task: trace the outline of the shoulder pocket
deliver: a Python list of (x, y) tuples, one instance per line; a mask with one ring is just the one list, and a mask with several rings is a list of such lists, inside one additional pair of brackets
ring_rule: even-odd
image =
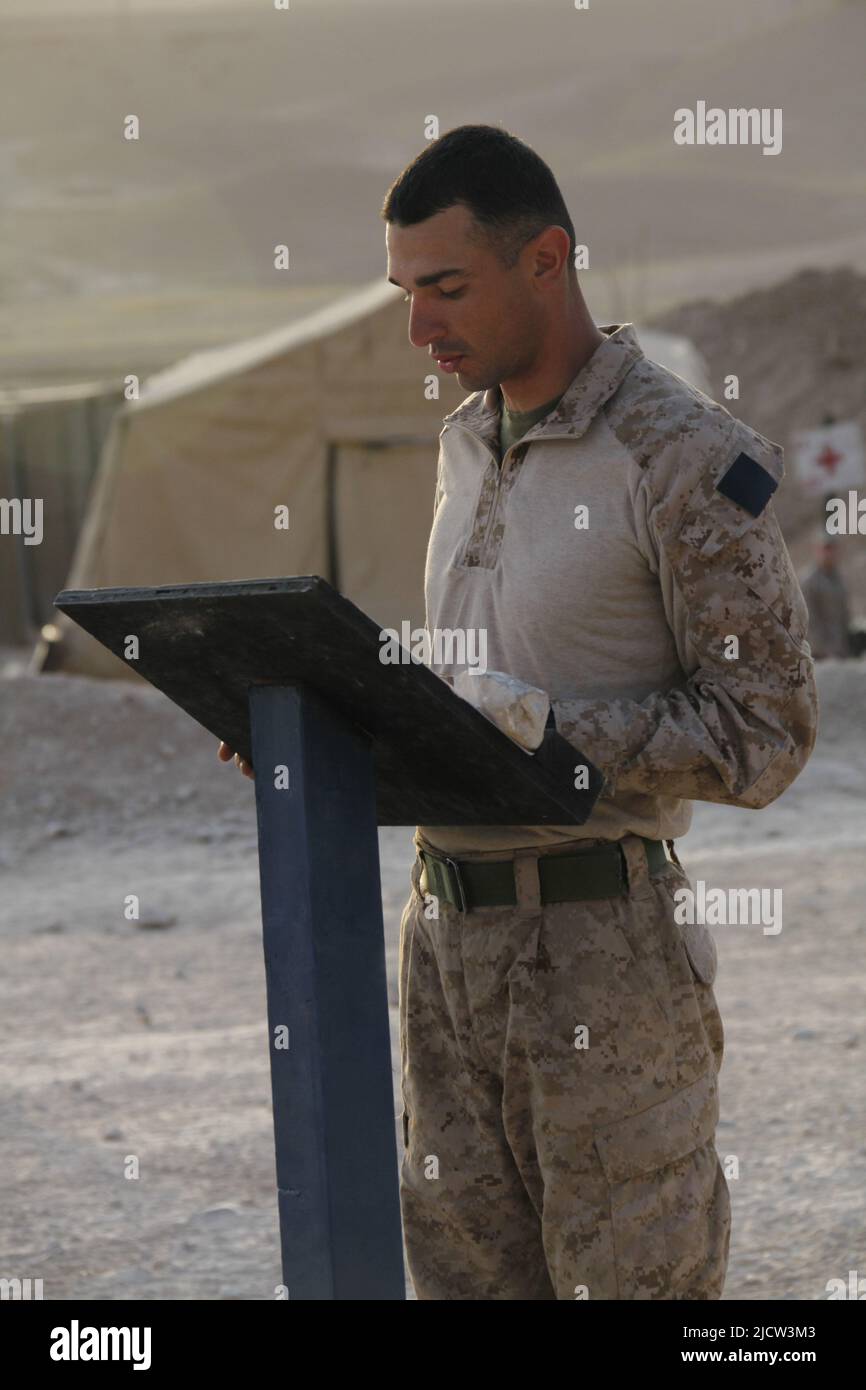
[(741, 537), (761, 521), (785, 472), (782, 448), (754, 432), (735, 429), (728, 446), (705, 472), (688, 501), (679, 538), (681, 542), (709, 557), (714, 555)]
[[(701, 564), (719, 571), (719, 599), (725, 595), (725, 584), (744, 587), (771, 612), (803, 656), (807, 656), (808, 612), (773, 505), (773, 493), (785, 474), (782, 448), (753, 431), (737, 426), (727, 448), (706, 471), (687, 502), (678, 537), (679, 544)], [(726, 593), (730, 603), (737, 604), (735, 588)]]

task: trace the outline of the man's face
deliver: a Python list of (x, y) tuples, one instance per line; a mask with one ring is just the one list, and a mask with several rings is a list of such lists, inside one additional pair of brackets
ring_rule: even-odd
[(838, 555), (835, 547), (830, 545), (823, 544), (819, 550), (819, 560), (823, 569), (830, 572), (836, 568)]
[(409, 314), (409, 338), (413, 346), (426, 348), (432, 358), (439, 358), (441, 369), (454, 373), (463, 389), (473, 391), (495, 386), (531, 369), (543, 331), (543, 296), (533, 293), (530, 268), (532, 257), (528, 247), (514, 268), (506, 269), (483, 239), (469, 209), (456, 204), (418, 224), (402, 227), (394, 223), (387, 223), (388, 278), (401, 286), (412, 299)]

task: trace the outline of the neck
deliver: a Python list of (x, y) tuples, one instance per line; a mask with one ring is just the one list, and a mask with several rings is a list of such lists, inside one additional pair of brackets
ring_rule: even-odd
[(550, 331), (544, 332), (542, 345), (530, 368), (521, 374), (500, 383), (504, 405), (510, 411), (517, 413), (531, 411), (562, 395), (582, 368), (587, 364), (605, 338), (595, 324), (582, 300), (576, 313), (570, 301), (568, 309)]

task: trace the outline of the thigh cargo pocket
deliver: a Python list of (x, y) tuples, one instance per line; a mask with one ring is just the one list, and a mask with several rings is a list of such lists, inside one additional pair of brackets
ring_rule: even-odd
[(715, 1132), (719, 1111), (716, 1073), (712, 1071), (650, 1108), (597, 1129), (593, 1141), (609, 1186), (610, 1216), (618, 1298), (625, 1300), (704, 1299), (720, 1297), (727, 1262), (730, 1227), (729, 1193), (715, 1149)]

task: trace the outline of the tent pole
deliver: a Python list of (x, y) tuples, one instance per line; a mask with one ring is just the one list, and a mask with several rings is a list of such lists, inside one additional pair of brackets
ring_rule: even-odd
[(327, 558), (327, 580), (336, 590), (341, 591), (339, 567), (336, 504), (336, 477), (339, 445), (332, 440), (327, 442), (326, 465), (326, 536)]

